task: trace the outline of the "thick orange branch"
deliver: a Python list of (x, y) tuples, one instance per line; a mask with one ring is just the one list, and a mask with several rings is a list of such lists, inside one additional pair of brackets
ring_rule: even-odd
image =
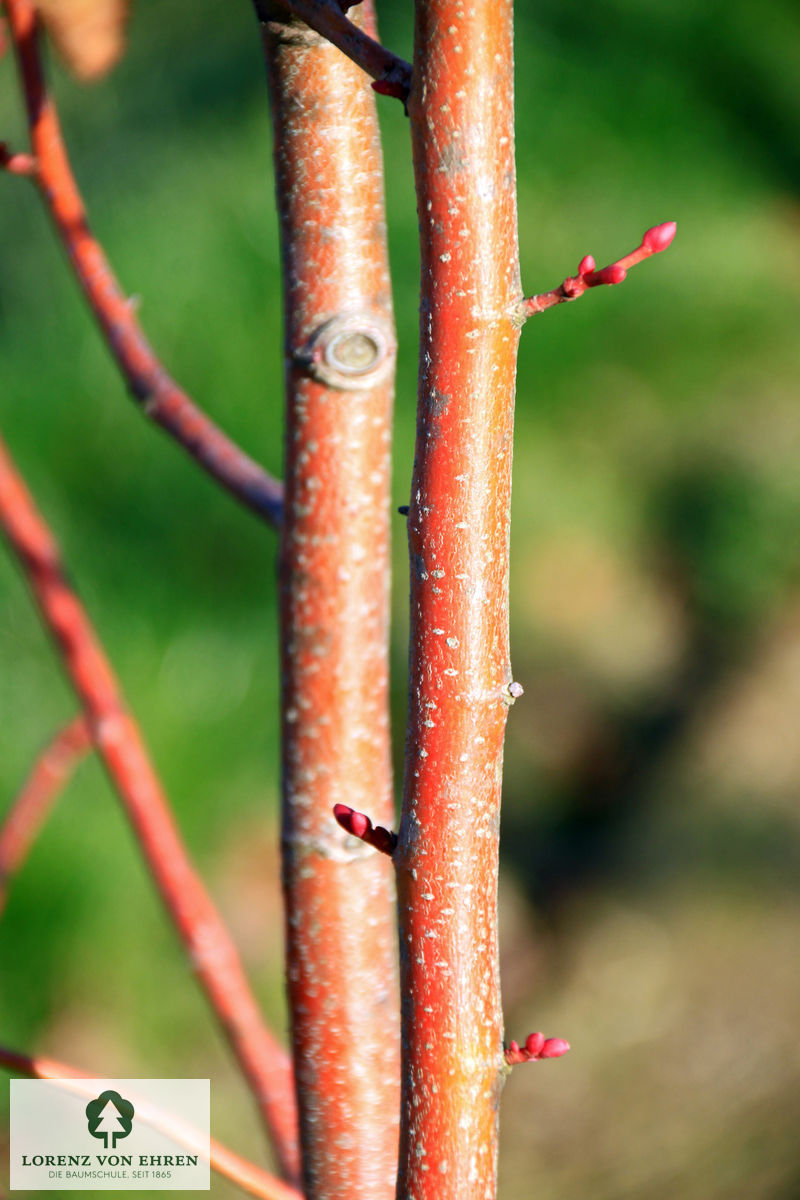
[[(394, 1195), (399, 1099), (399, 1036), (393, 872), (389, 861), (354, 841), (335, 823), (331, 809), (339, 802), (369, 808), (384, 824), (391, 824), (393, 807), (388, 715), (389, 451), (395, 345), (385, 239), (381, 157), (374, 96), (362, 71), (331, 45), (279, 7), (260, 3), (274, 128), (277, 196), (281, 225), (287, 370), (285, 501), (280, 556), (283, 776), (283, 872), (287, 922), (287, 974), (300, 1111), (305, 1184), (308, 1200), (387, 1200)], [(371, 5), (363, 4), (355, 16), (371, 24)]]
[(502, 751), (507, 712), (514, 696), (509, 659), (507, 586), (514, 390), (519, 330), (511, 317), (519, 296), (513, 110), (512, 0), (417, 0), (413, 86), (409, 102), (421, 239), (421, 335), (417, 441), (408, 522), (411, 580), (409, 709), (402, 819), (395, 858), (399, 890), (403, 1061), (399, 1200), (488, 1200), (495, 1195), (498, 1100), (504, 1074), (498, 959), (496, 902)]
[[(249, 1193), (264, 1200), (302, 1200), (301, 1193), (232, 1151), (211, 1137), (209, 1159), (211, 1168)], [(61, 1062), (40, 1056), (32, 1057), (0, 1046), (0, 1066), (22, 1075), (45, 1080), (80, 1080), (84, 1078), (98, 1078)], [(166, 1122), (161, 1122), (160, 1127), (182, 1141), (183, 1129), (173, 1131)]]
[(27, 779), (0, 826), (0, 913), (5, 905), (8, 881), (19, 870), (60, 791), (74, 770), (91, 746), (91, 736), (85, 718), (80, 715), (57, 734), (40, 755)]
[(69, 678), (83, 706), (93, 742), (122, 801), (152, 875), (189, 957), (190, 962), (257, 1098), (261, 1114), (271, 1134), (285, 1174), (292, 1180), (300, 1175), (292, 1069), (286, 1053), (266, 1029), (240, 963), (238, 954), (212, 901), (188, 857), (165, 796), (134, 721), (126, 709), (116, 679), (84, 609), (64, 574), (58, 548), (4, 447), (0, 441), (0, 523), (23, 570), (45, 624), (55, 642)]
[[(148, 416), (185, 449), (205, 471), (246, 506), (272, 525), (279, 524), (282, 499), (282, 487), (215, 425), (167, 374), (139, 327), (131, 301), (123, 294), (101, 247), (89, 229), (85, 209), (67, 157), (55, 104), (46, 87), (38, 42), (35, 10), (31, 0), (4, 0), (17, 53), (25, 97), (35, 168), (24, 173), (32, 174), (72, 264), (76, 276), (134, 399)], [(12, 169), (22, 161), (21, 155), (6, 156)]]

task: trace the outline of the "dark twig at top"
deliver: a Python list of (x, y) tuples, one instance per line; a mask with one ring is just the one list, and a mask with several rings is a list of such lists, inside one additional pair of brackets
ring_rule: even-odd
[[(411, 64), (391, 52), (347, 17), (345, 10), (359, 1), (331, 0), (281, 0), (286, 8), (338, 48), (372, 78), (374, 90), (380, 94), (393, 96), (406, 103), (411, 89)], [(262, 20), (270, 19), (266, 5), (256, 0), (256, 8)]]

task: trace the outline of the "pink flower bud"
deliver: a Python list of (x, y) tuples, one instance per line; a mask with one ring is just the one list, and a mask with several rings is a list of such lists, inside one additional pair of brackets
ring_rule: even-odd
[(585, 275), (595, 270), (596, 263), (594, 257), (591, 255), (586, 255), (581, 261), (578, 268), (578, 275)]
[(526, 1039), (525, 1045), (525, 1049), (530, 1057), (538, 1057), (541, 1053), (542, 1049), (545, 1044), (545, 1040), (544, 1035), (540, 1032), (530, 1033)]
[(362, 838), (370, 826), (370, 821), (364, 814), (354, 811), (348, 806), (341, 804), (335, 804), (333, 810), (335, 818), (340, 825), (349, 833), (355, 837)]
[(550, 1038), (545, 1041), (540, 1053), (540, 1058), (553, 1058), (563, 1056), (570, 1048), (570, 1044), (565, 1040), (558, 1038)]
[(674, 238), (677, 230), (676, 222), (670, 221), (648, 229), (643, 236), (642, 243), (652, 254), (662, 252), (670, 245)]
[(359, 838), (363, 837), (370, 827), (370, 820), (366, 815), (359, 812), (353, 811), (350, 820), (350, 832), (355, 836)]

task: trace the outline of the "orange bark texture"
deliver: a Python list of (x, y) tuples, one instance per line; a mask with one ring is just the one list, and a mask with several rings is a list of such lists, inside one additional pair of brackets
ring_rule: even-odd
[(511, 684), (508, 635), (508, 557), (513, 417), (518, 330), (511, 316), (521, 296), (518, 262), (513, 125), (512, 0), (425, 0), (417, 4), (413, 82), (409, 103), (422, 252), (421, 349), (416, 455), (408, 521), (411, 580), (409, 712), (403, 809), (397, 852), (403, 1018), (402, 1112), (398, 1200), (484, 1200), (495, 1195), (498, 1100), (504, 1075), (498, 963), (496, 899), (502, 751)]
[[(283, 252), (287, 388), (284, 515), (280, 556), (283, 741), (283, 866), (287, 919), (288, 982), (307, 1200), (388, 1200), (394, 1194), (399, 1120), (399, 1034), (396, 954), (396, 913), (391, 862), (339, 828), (332, 813), (337, 802), (366, 809), (382, 824), (393, 825), (388, 706), (389, 454), (395, 344), (385, 238), (381, 155), (374, 97), (368, 77), (336, 48), (277, 7), (261, 7), (275, 137), (276, 180)], [(353, 16), (371, 25), (371, 12), (365, 4)]]

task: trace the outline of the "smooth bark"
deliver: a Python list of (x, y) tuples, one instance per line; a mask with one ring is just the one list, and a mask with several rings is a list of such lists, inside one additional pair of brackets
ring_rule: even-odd
[[(276, 181), (283, 257), (287, 389), (284, 516), (280, 557), (283, 768), (283, 870), (287, 920), (287, 971), (307, 1200), (379, 1200), (393, 1195), (397, 1156), (399, 1091), (399, 1041), (394, 890), (391, 863), (345, 833), (334, 821), (333, 806), (343, 802), (365, 808), (389, 825), (393, 816), (388, 707), (389, 451), (395, 346), (385, 236), (381, 154), (373, 94), (367, 77), (337, 49), (279, 7), (260, 4), (275, 138)], [(358, 11), (357, 20), (371, 24), (371, 12)]]
[(417, 0), (413, 83), (409, 104), (421, 239), (422, 263), (418, 428), (408, 527), (411, 570), (411, 613), (409, 707), (403, 809), (397, 853), (403, 1014), (402, 1117), (398, 1198), (408, 1200), (484, 1200), (495, 1195), (498, 1100), (504, 1073), (498, 963), (496, 901), (502, 748), (508, 706), (513, 700), (508, 638), (508, 555), (513, 417), (518, 329), (511, 316), (521, 297), (518, 263), (513, 127), (512, 0)]

